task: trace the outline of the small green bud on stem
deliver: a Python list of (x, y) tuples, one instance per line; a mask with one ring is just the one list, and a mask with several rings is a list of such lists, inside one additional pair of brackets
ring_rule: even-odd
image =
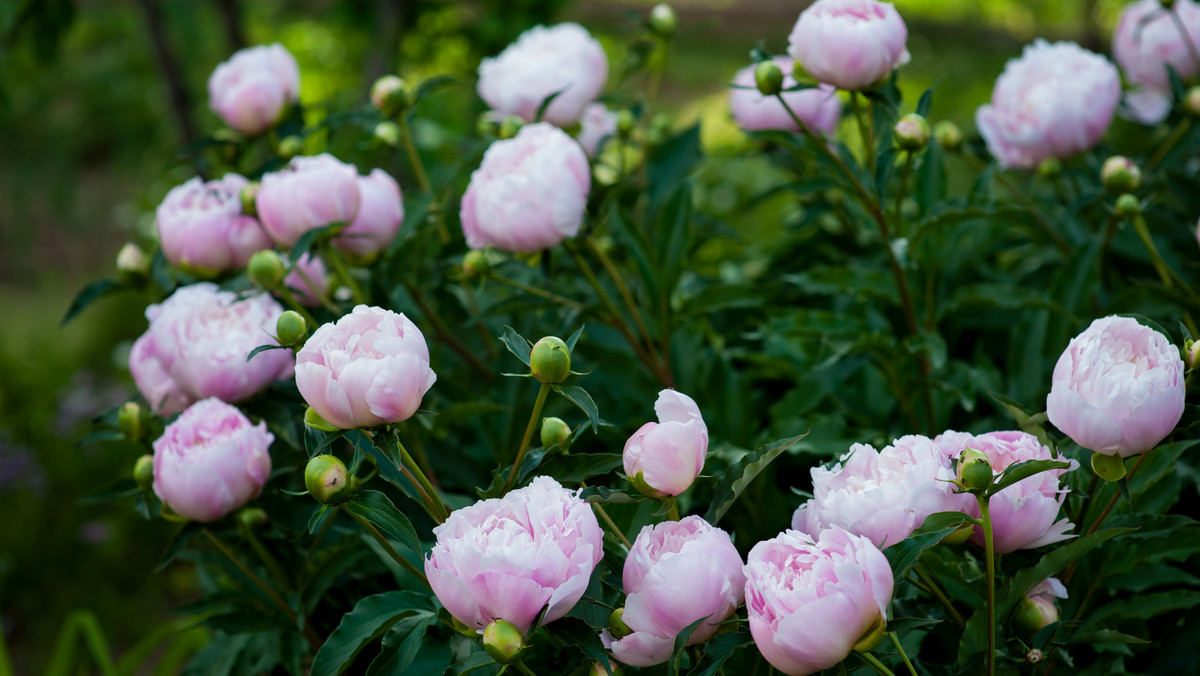
[(276, 334), (280, 345), (291, 347), (301, 345), (308, 333), (307, 321), (297, 312), (293, 310), (284, 311), (277, 321)]
[(250, 182), (245, 185), (240, 192), (240, 197), (243, 215), (257, 216), (256, 199), (262, 185), (258, 182)]
[(154, 478), (153, 471), (153, 455), (145, 454), (136, 459), (132, 475), (135, 481), (140, 488), (147, 491), (152, 490)]
[(550, 448), (554, 446), (559, 446), (566, 447), (571, 435), (572, 431), (569, 425), (559, 417), (544, 417), (540, 432), (540, 440), (543, 448)]
[(488, 624), (483, 631), (483, 643), (485, 650), (493, 659), (502, 664), (508, 664), (517, 660), (524, 649), (523, 637), (519, 629), (508, 621), (497, 619)]
[(518, 117), (510, 115), (504, 118), (499, 125), (499, 138), (504, 139), (514, 138), (524, 125), (524, 121)]
[(659, 3), (651, 9), (647, 23), (649, 30), (654, 34), (661, 38), (669, 38), (675, 33), (677, 26), (677, 17), (672, 7), (665, 3)]
[(312, 458), (308, 463), (305, 470), (305, 486), (314, 499), (323, 504), (336, 504), (342, 502), (349, 497), (348, 474), (347, 469), (343, 462), (335, 456), (329, 455), (319, 455)]
[(130, 401), (123, 404), (118, 411), (118, 427), (128, 441), (140, 441), (145, 435), (148, 427), (149, 419), (147, 410), (139, 403)]
[(376, 80), (371, 87), (370, 98), (373, 106), (388, 116), (392, 116), (407, 109), (411, 102), (409, 96), (408, 88), (404, 80), (395, 75), (385, 75)]
[(269, 520), (268, 514), (263, 509), (256, 507), (248, 507), (239, 511), (236, 516), (238, 523), (243, 527), (251, 531), (258, 530), (265, 526)]
[(938, 143), (941, 147), (949, 152), (956, 152), (961, 149), (964, 139), (963, 135), (960, 129), (954, 122), (947, 120), (942, 120), (935, 124), (933, 128), (933, 134)]
[(756, 65), (754, 73), (756, 86), (762, 95), (767, 96), (774, 96), (782, 91), (784, 76), (782, 71), (778, 64), (773, 61), (763, 61)]
[(1112, 194), (1131, 193), (1139, 188), (1141, 181), (1141, 171), (1135, 163), (1123, 156), (1111, 156), (1104, 162), (1101, 172), (1101, 180), (1106, 190)]
[(1131, 219), (1141, 214), (1141, 205), (1138, 199), (1132, 194), (1126, 193), (1119, 196), (1115, 203), (1115, 211), (1118, 216), (1123, 219)]
[(923, 149), (928, 143), (931, 133), (929, 124), (924, 117), (915, 113), (911, 113), (900, 118), (894, 128), (894, 136), (896, 144), (900, 149), (912, 152)]
[(280, 157), (285, 160), (289, 160), (303, 153), (304, 147), (304, 141), (300, 136), (291, 135), (285, 137), (280, 140), (277, 151)]
[(282, 258), (279, 253), (272, 249), (255, 252), (247, 262), (247, 274), (253, 283), (260, 288), (267, 290), (275, 289), (283, 280), (286, 274), (286, 267)]
[(462, 267), (465, 276), (469, 279), (474, 279), (486, 274), (489, 267), (487, 256), (485, 252), (478, 250), (471, 250), (466, 253), (463, 258)]
[(960, 489), (973, 493), (983, 493), (993, 482), (993, 471), (988, 457), (981, 452), (967, 447), (962, 453), (958, 460), (956, 472), (956, 481)]
[(530, 357), (531, 371), (534, 377), (541, 382), (547, 384), (560, 384), (569, 376), (571, 365), (571, 358), (570, 351), (563, 339), (553, 336), (548, 336), (541, 339), (533, 346)]
[(116, 265), (119, 275), (125, 279), (135, 281), (143, 278), (149, 273), (150, 262), (143, 250), (136, 243), (128, 242), (119, 251), (116, 260)]
[(390, 120), (386, 120), (375, 125), (373, 131), (373, 135), (376, 140), (385, 145), (392, 147), (398, 147), (402, 140), (402, 131), (398, 124)]
[(608, 629), (613, 638), (619, 640), (635, 632), (623, 621), (624, 607), (617, 607), (610, 615)]

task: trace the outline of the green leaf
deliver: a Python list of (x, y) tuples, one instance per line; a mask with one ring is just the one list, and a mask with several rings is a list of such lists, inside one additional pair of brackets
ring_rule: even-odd
[(381, 636), (396, 623), (403, 619), (425, 611), (416, 610), (418, 594), (406, 591), (392, 591), (365, 597), (358, 602), (352, 610), (343, 616), (338, 626), (329, 636), (316, 654), (311, 669), (311, 676), (336, 676), (344, 671), (353, 661), (356, 655), (369, 643)]
[(506, 325), (504, 328), (504, 332), (500, 339), (511, 353), (518, 357), (526, 366), (530, 366), (530, 356), (532, 347), (531, 343), (510, 326)]
[(195, 522), (188, 522), (175, 536), (170, 543), (162, 559), (156, 567), (153, 572), (157, 573), (163, 570), (173, 561), (192, 539), (201, 529), (201, 525)]
[(136, 496), (142, 490), (132, 478), (125, 477), (109, 483), (86, 494), (77, 500), (78, 504), (83, 505), (94, 504)]
[(679, 633), (675, 638), (673, 654), (668, 664), (668, 676), (678, 676), (681, 672), (684, 653), (691, 635), (697, 628), (707, 620), (711, 616), (706, 616), (693, 622), (683, 629)]
[(416, 533), (409, 519), (397, 509), (386, 495), (378, 491), (369, 490), (360, 492), (341, 505), (348, 512), (359, 515), (377, 527), (385, 535), (402, 543), (413, 551), (420, 554), (422, 550)]
[(1046, 413), (1028, 414), (1019, 403), (1008, 397), (993, 391), (988, 391), (989, 396), (1011, 415), (1019, 428), (1023, 431), (1038, 438), (1040, 443), (1052, 449), (1053, 456), (1057, 459), (1058, 455), (1045, 430), (1044, 424), (1047, 420)]
[(598, 631), (582, 619), (571, 617), (565, 617), (545, 626), (544, 630), (567, 646), (574, 647), (580, 650), (586, 658), (598, 663), (611, 671), (609, 665), (608, 654), (599, 638)]
[(662, 272), (662, 283), (659, 289), (660, 295), (659, 303), (665, 303), (683, 272), (683, 264), (690, 247), (693, 200), (691, 184), (684, 184), (671, 197), (663, 211), (659, 225), (657, 254)]
[(599, 419), (599, 414), (597, 406), (588, 392), (581, 387), (577, 386), (569, 386), (557, 385), (552, 388), (559, 394), (570, 401), (582, 410), (588, 417), (594, 433), (598, 433)]
[(1093, 632), (1083, 632), (1072, 635), (1067, 641), (1068, 644), (1120, 643), (1135, 644), (1149, 644), (1150, 641), (1126, 634), (1111, 630), (1101, 630)]
[(288, 347), (276, 344), (274, 345), (266, 344), (254, 348), (247, 356), (245, 361), (248, 362), (259, 353), (270, 350), (277, 349), (290, 349)]
[(497, 664), (493, 658), (485, 652), (481, 650), (472, 653), (464, 660), (451, 665), (454, 676), (462, 676), (476, 670)]
[(403, 619), (396, 623), (383, 638), (381, 653), (370, 663), (365, 676), (389, 676), (405, 673), (417, 655), (428, 628), (437, 622), (437, 613), (426, 611)]
[(723, 472), (714, 491), (714, 495), (708, 511), (705, 515), (705, 520), (714, 525), (719, 521), (755, 477), (785, 450), (808, 435), (804, 434), (766, 444), (745, 455)]
[(74, 298), (59, 325), (65, 325), (92, 303), (102, 297), (126, 288), (123, 283), (115, 279), (102, 279), (90, 283), (80, 290)]
[(884, 543), (886, 547), (883, 551), (890, 564), (897, 584), (906, 577), (910, 569), (918, 563), (920, 555), (929, 548), (938, 544), (947, 536), (975, 520), (962, 512), (938, 512), (928, 516), (922, 525), (901, 542), (890, 545)]
[(326, 519), (331, 517), (332, 508), (328, 505), (320, 504), (313, 511), (308, 522), (308, 533), (311, 534), (324, 525)]
[(924, 117), (928, 117), (932, 102), (934, 92), (937, 87), (937, 82), (935, 85), (925, 90), (920, 97), (915, 110), (916, 114), (920, 115)]
[(660, 145), (650, 148), (646, 164), (646, 171), (649, 181), (648, 198), (650, 211), (655, 211), (676, 191), (677, 187), (693, 170), (703, 157), (701, 142), (700, 126), (698, 123), (669, 139)]
[(722, 668), (726, 660), (737, 650), (754, 643), (753, 638), (748, 629), (748, 625), (740, 626), (738, 631), (718, 634), (704, 643), (704, 656), (694, 668), (689, 672), (689, 676), (715, 676)]
[(544, 463), (541, 467), (541, 473), (551, 476), (561, 482), (576, 482), (583, 481), (593, 476), (605, 474), (623, 465), (623, 454), (595, 453), (590, 454), (564, 455), (556, 457)]
[(577, 342), (584, 330), (585, 325), (581, 325), (565, 342), (569, 351), (573, 351)]
[(990, 497), (1022, 480), (1043, 472), (1060, 469), (1068, 470), (1072, 467), (1071, 463), (1057, 460), (1028, 460), (1011, 465), (995, 478), (985, 492), (985, 497)]
[(290, 250), (288, 256), (289, 264), (293, 264), (302, 256), (318, 246), (319, 244), (332, 238), (345, 226), (345, 222), (336, 222), (325, 226), (308, 231), (299, 237)]

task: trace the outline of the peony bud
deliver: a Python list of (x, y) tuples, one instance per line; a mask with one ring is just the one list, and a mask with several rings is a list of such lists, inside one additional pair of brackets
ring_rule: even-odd
[(591, 670), (588, 672), (588, 676), (616, 676), (624, 676), (625, 673), (623, 668), (617, 663), (610, 661), (608, 670), (598, 662), (594, 663)]
[(483, 251), (477, 250), (470, 250), (463, 256), (462, 268), (465, 276), (469, 279), (474, 279), (483, 275), (487, 272), (489, 266), (487, 256)]
[(242, 188), (240, 192), (240, 199), (242, 207), (242, 212), (244, 215), (256, 217), (257, 215), (256, 199), (261, 186), (259, 182), (255, 181), (246, 183)]
[(154, 479), (153, 456), (149, 454), (145, 454), (136, 459), (132, 474), (133, 478), (139, 487), (143, 490), (152, 490)]
[(134, 243), (130, 242), (124, 245), (119, 252), (116, 259), (116, 265), (118, 272), (122, 277), (133, 280), (142, 278), (149, 272), (150, 262), (141, 248)]
[(911, 113), (900, 118), (894, 128), (896, 145), (901, 149), (912, 152), (923, 149), (928, 143), (930, 136), (930, 126), (924, 117), (915, 113)]
[(1185, 94), (1183, 107), (1188, 114), (1194, 117), (1200, 117), (1200, 86), (1195, 86), (1188, 89)]
[(305, 483), (307, 489), (314, 499), (323, 504), (336, 504), (342, 502), (349, 497), (347, 469), (343, 462), (334, 455), (319, 455), (312, 458), (307, 464), (304, 475)]
[(270, 520), (266, 511), (260, 508), (254, 507), (247, 507), (239, 511), (236, 516), (239, 525), (251, 531), (260, 529), (266, 525)]
[(939, 145), (944, 149), (950, 152), (957, 152), (961, 147), (964, 140), (963, 135), (959, 127), (953, 122), (949, 120), (942, 120), (935, 124), (933, 128), (933, 134)]
[(1197, 358), (1200, 357), (1200, 342), (1189, 339), (1185, 341), (1185, 352), (1187, 359), (1187, 366), (1190, 368), (1195, 368), (1200, 365), (1200, 364), (1197, 364)]
[(988, 456), (974, 449), (966, 448), (958, 459), (956, 475), (956, 482), (961, 489), (973, 493), (980, 493), (985, 490), (991, 485), (993, 478), (992, 468)]
[(636, 120), (631, 110), (625, 109), (618, 113), (616, 125), (618, 134), (622, 137), (629, 137), (635, 126)]
[(1043, 651), (1036, 649), (1030, 649), (1026, 654), (1025, 658), (1028, 663), (1032, 665), (1040, 664), (1044, 660), (1044, 655)]
[(1141, 172), (1137, 165), (1126, 157), (1120, 156), (1111, 156), (1104, 162), (1101, 172), (1101, 180), (1106, 190), (1113, 194), (1132, 193), (1140, 186), (1141, 178)]
[(386, 75), (376, 80), (371, 88), (370, 97), (372, 105), (386, 115), (392, 116), (405, 110), (410, 104), (408, 89), (404, 80), (394, 75)]
[(136, 442), (144, 437), (148, 424), (148, 415), (146, 409), (135, 401), (123, 403), (118, 412), (118, 426), (127, 440)]
[(566, 447), (570, 438), (572, 431), (569, 425), (559, 417), (544, 417), (540, 432), (540, 440), (543, 448), (550, 448), (554, 446), (559, 446)]
[(635, 632), (623, 621), (624, 607), (618, 607), (610, 613), (608, 629), (610, 634), (614, 640), (619, 640)]
[(1126, 219), (1131, 219), (1141, 214), (1141, 206), (1136, 196), (1128, 193), (1124, 193), (1116, 200), (1115, 207), (1116, 214), (1121, 218)]
[(783, 81), (783, 74), (781, 69), (778, 64), (773, 61), (763, 61), (756, 66), (754, 73), (756, 85), (760, 93), (766, 96), (772, 96), (778, 94), (782, 91)]
[(515, 137), (520, 130), (524, 125), (524, 121), (520, 118), (514, 115), (509, 115), (504, 118), (499, 125), (498, 133), (499, 139), (509, 139)]
[(1045, 627), (1059, 621), (1059, 612), (1055, 604), (1055, 598), (1067, 598), (1067, 589), (1057, 578), (1049, 578), (1036, 586), (1023, 598), (1019, 601), (1012, 615), (1013, 626), (1021, 636), (1030, 639)]
[(286, 161), (291, 159), (302, 153), (304, 148), (304, 142), (302, 138), (294, 135), (290, 135), (280, 139), (277, 152), (279, 156)]
[(272, 249), (259, 251), (252, 255), (247, 265), (247, 273), (252, 282), (257, 286), (266, 290), (277, 288), (284, 278), (286, 273), (286, 266), (279, 253)]
[(402, 139), (402, 131), (399, 126), (394, 122), (388, 120), (378, 123), (373, 130), (373, 135), (376, 140), (385, 145), (392, 147), (398, 147)]
[(293, 310), (286, 310), (279, 318), (276, 325), (276, 334), (279, 344), (290, 347), (301, 345), (308, 332), (307, 321), (297, 312)]
[(563, 339), (553, 336), (548, 336), (541, 339), (533, 346), (530, 357), (531, 371), (535, 378), (544, 384), (560, 384), (569, 376), (571, 364), (570, 351)]
[(677, 26), (677, 19), (674, 11), (667, 3), (659, 3), (651, 9), (647, 25), (651, 32), (661, 38), (669, 38), (675, 33)]
[(524, 648), (523, 637), (519, 629), (510, 622), (500, 619), (496, 619), (489, 623), (483, 632), (483, 643), (485, 650), (493, 659), (502, 664), (508, 664), (518, 659)]

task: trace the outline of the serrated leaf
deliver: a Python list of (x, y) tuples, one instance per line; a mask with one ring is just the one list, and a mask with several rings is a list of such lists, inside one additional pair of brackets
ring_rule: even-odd
[(767, 444), (747, 454), (723, 472), (714, 491), (714, 495), (708, 511), (705, 515), (705, 520), (714, 525), (720, 520), (749, 484), (762, 470), (787, 449), (808, 435), (807, 433)]
[(909, 570), (918, 563), (920, 555), (926, 550), (940, 543), (943, 539), (963, 526), (974, 521), (969, 515), (959, 512), (938, 512), (927, 517), (921, 526), (901, 542), (891, 545), (884, 543), (886, 547), (883, 551), (891, 566), (897, 584), (906, 577)]
[(367, 644), (381, 636), (396, 623), (405, 618), (423, 612), (414, 608), (414, 592), (392, 591), (365, 597), (358, 602), (352, 610), (343, 616), (338, 626), (329, 636), (316, 654), (311, 669), (311, 676), (338, 676), (353, 662), (355, 657)]
[(343, 509), (364, 518), (381, 530), (386, 536), (399, 541), (418, 554), (422, 551), (417, 535), (408, 517), (398, 510), (387, 496), (379, 491), (368, 490), (359, 492), (349, 500), (342, 504)]
[(65, 325), (92, 303), (102, 297), (125, 288), (125, 284), (112, 278), (94, 281), (88, 284), (76, 294), (59, 325)]
[(1012, 464), (994, 479), (992, 484), (985, 492), (985, 497), (990, 497), (1022, 480), (1043, 472), (1060, 469), (1068, 470), (1072, 467), (1071, 463), (1057, 460), (1030, 460)]
[(530, 366), (530, 357), (532, 344), (514, 329), (510, 326), (506, 325), (504, 328), (504, 333), (498, 338), (504, 343), (508, 350), (524, 363), (526, 366)]
[(588, 417), (594, 433), (598, 433), (599, 419), (599, 414), (597, 406), (588, 392), (581, 387), (577, 386), (570, 386), (556, 385), (553, 389), (559, 394), (570, 401), (583, 411)]

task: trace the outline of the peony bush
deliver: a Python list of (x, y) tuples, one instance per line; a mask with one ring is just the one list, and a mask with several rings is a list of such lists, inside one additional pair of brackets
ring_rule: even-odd
[[(1008, 64), (966, 131), (937, 116), (935, 89), (912, 101), (901, 96), (908, 32), (897, 6), (872, 0), (817, 0), (787, 27), (764, 27), (787, 55), (756, 49), (743, 70), (725, 74), (728, 124), (742, 135), (734, 155), (703, 145), (700, 127), (672, 117), (658, 95), (679, 18), (660, 4), (633, 31), (619, 77), (609, 78), (609, 46), (575, 23), (535, 27), (479, 65), (475, 84), (412, 73), (382, 77), (346, 116), (300, 97), (297, 63), (281, 44), (246, 49), (216, 67), (208, 84), (215, 143), (189, 149), (201, 174), (170, 190), (157, 211), (157, 241), (122, 248), (119, 275), (82, 291), (70, 316), (101, 294), (123, 289), (143, 293), (149, 325), (127, 356), (140, 396), (97, 421), (139, 450), (117, 495), (175, 529), (162, 566), (193, 565), (202, 596), (181, 609), (210, 631), (187, 673), (398, 674), (802, 674), (1193, 673), (1198, 560), (1195, 407), (1187, 406), (1200, 307), (1195, 224), (1200, 216), (1200, 91), (1186, 57), (1196, 10), (1192, 1), (1132, 3), (1114, 38), (1112, 57), (1038, 37)], [(473, 101), (471, 131), (440, 142), (413, 129), (461, 113), (443, 96), (451, 89)], [(768, 235), (733, 228), (754, 219)]]

